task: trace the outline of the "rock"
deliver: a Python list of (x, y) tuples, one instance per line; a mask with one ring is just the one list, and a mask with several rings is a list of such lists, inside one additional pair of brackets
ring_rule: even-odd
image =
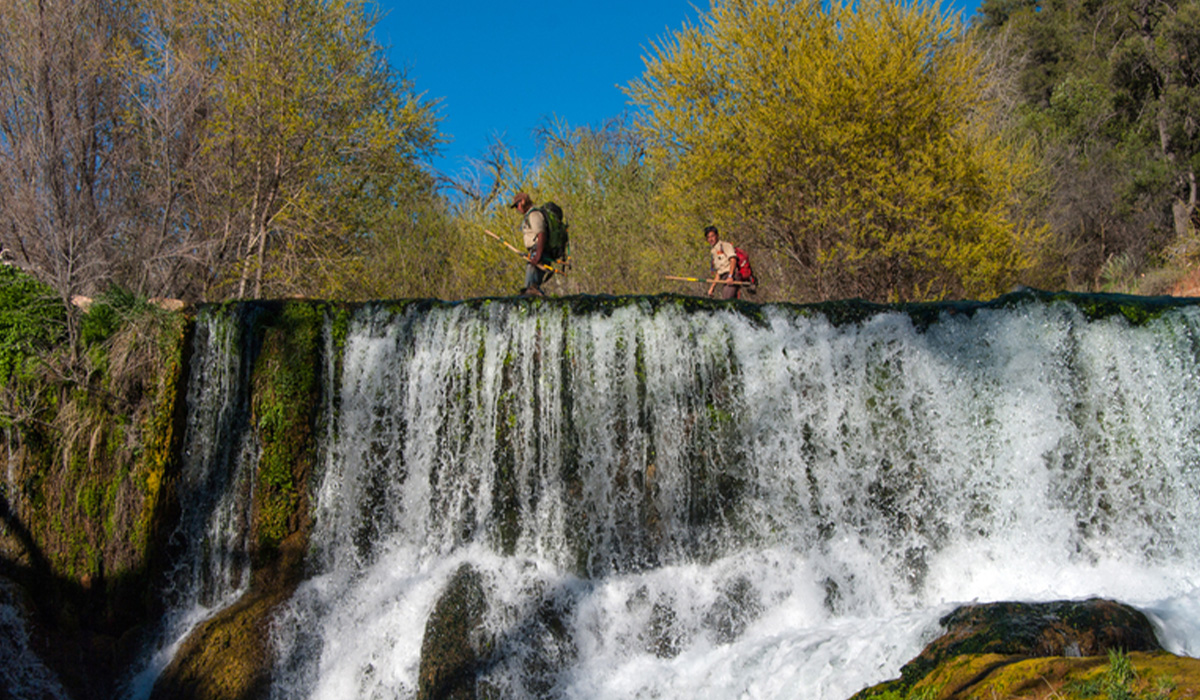
[[(901, 669), (901, 678), (861, 692), (853, 697), (860, 700), (891, 692), (904, 692), (934, 676), (942, 676), (937, 685), (944, 688), (948, 682), (944, 676), (966, 673), (973, 684), (999, 669), (1031, 659), (1092, 657), (1086, 664), (1067, 663), (1063, 668), (1090, 668), (1103, 663), (1103, 657), (1110, 652), (1159, 652), (1161, 648), (1151, 623), (1140, 611), (1114, 601), (1091, 599), (1084, 601), (1061, 601), (1041, 603), (1004, 602), (960, 607), (939, 621), (947, 631)], [(936, 697), (960, 697), (957, 692), (946, 695), (939, 693)]]
[(484, 664), (484, 650), (480, 648), (483, 635), (483, 616), (486, 610), (486, 598), (482, 583), (482, 576), (469, 565), (464, 564), (457, 571), (445, 588), (426, 624), (421, 650), (417, 700), (473, 700), (476, 696), (479, 673)]
[(286, 598), (286, 594), (258, 595), (249, 594), (203, 623), (191, 633), (172, 661), (159, 677), (153, 689), (152, 700), (221, 700), (227, 698), (260, 698), (269, 696), (272, 660), (269, 637), (270, 622), (276, 606)]
[(1200, 697), (1200, 660), (1159, 652), (1112, 652), (1112, 656), (1022, 658), (990, 654), (961, 656), (946, 662), (908, 692), (907, 697), (912, 699), (965, 700), (1164, 700), (1194, 699)]
[(186, 308), (186, 303), (181, 299), (157, 297), (152, 297), (148, 299), (149, 303), (163, 310), (175, 312), (182, 311)]
[(964, 654), (996, 654), (1032, 657), (1067, 656), (1072, 657), (1105, 655), (1110, 648), (1126, 651), (1155, 651), (1161, 649), (1149, 620), (1138, 610), (1109, 600), (1091, 599), (1086, 601), (1062, 601), (1042, 603), (1007, 602), (964, 606), (941, 619), (940, 624), (948, 630), (945, 634), (926, 647), (918, 657), (904, 667), (916, 670), (935, 665), (947, 658)]

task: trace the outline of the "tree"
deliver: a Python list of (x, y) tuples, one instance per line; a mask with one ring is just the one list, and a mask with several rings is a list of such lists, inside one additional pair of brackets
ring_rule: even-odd
[(421, 100), (409, 81), (391, 71), (370, 36), (374, 22), (361, 0), (234, 0), (215, 2), (208, 8), (210, 57), (214, 67), (211, 114), (204, 135), (205, 165), (201, 174), (204, 226), (215, 234), (213, 271), (234, 273), (214, 278), (210, 294), (236, 296), (297, 293), (319, 287), (345, 256), (360, 252), (384, 213), (411, 192), (429, 188), (431, 179), (418, 163), (439, 144), (434, 106)]
[(423, 160), (440, 144), (435, 106), (414, 93), (412, 84), (388, 66), (370, 35), (374, 22), (362, 0), (161, 0), (44, 2), (17, 0), (0, 13), (0, 242), (9, 256), (54, 286), (65, 302), (76, 294), (96, 294), (114, 283), (139, 294), (206, 299), (338, 289), (348, 268), (379, 243), (383, 223), (394, 208), (437, 198)]
[(108, 282), (113, 241), (128, 230), (129, 183), (122, 177), (125, 136), (119, 128), (121, 94), (118, 74), (108, 60), (114, 43), (127, 38), (134, 24), (129, 6), (120, 2), (39, 2), (20, 0), (8, 3), (0, 16), (0, 238), (5, 252), (19, 264), (53, 286), (66, 304), (73, 295), (95, 293)]
[(199, 161), (212, 77), (206, 61), (201, 10), (192, 0), (141, 0), (135, 32), (115, 43), (108, 62), (119, 70), (122, 101), (117, 123), (127, 151), (123, 154), (124, 179), (137, 189), (127, 210), (130, 224), (117, 241), (111, 273), (121, 286), (140, 296), (173, 296), (195, 299), (201, 296), (206, 275), (205, 237), (202, 230), (193, 224), (196, 207), (195, 169)]
[(551, 279), (546, 289), (555, 294), (633, 294), (679, 290), (679, 285), (662, 279), (679, 265), (688, 246), (664, 222), (655, 209), (655, 194), (661, 182), (654, 165), (647, 161), (644, 140), (625, 117), (614, 118), (599, 126), (573, 127), (562, 121), (549, 122), (538, 129), (541, 151), (535, 163), (522, 162), (501, 142), (494, 143), (482, 165), (486, 175), (458, 181), (456, 188), (465, 196), (453, 211), (455, 225), (429, 247), (448, 241), (451, 254), (438, 258), (444, 271), (437, 295), (472, 296), (512, 293), (523, 282), (524, 264), (515, 253), (483, 235), (485, 229), (497, 234), (521, 250), (520, 219), (508, 205), (516, 191), (528, 191), (538, 205), (552, 200), (562, 207), (569, 225), (571, 269)]
[(660, 183), (654, 165), (647, 160), (644, 138), (622, 118), (614, 119), (599, 127), (572, 128), (561, 121), (541, 129), (544, 163), (538, 174), (537, 188), (542, 200), (552, 199), (564, 207), (570, 224), (572, 260), (578, 263), (559, 285), (567, 293), (590, 293), (629, 294), (668, 290), (662, 279), (664, 273), (670, 274), (679, 261), (680, 252), (685, 249), (658, 217), (653, 202)]
[(1125, 27), (1112, 51), (1112, 78), (1118, 112), (1127, 123), (1151, 130), (1157, 137), (1158, 155), (1164, 171), (1162, 175), (1168, 193), (1176, 238), (1187, 239), (1197, 200), (1196, 172), (1200, 165), (1200, 10), (1200, 1), (1150, 2), (1146, 0), (1131, 0), (1123, 18), (1132, 26)]
[(677, 211), (680, 223), (696, 230), (704, 223), (713, 222), (746, 243), (771, 251), (785, 279), (785, 296), (802, 299), (860, 296), (875, 299), (917, 299), (964, 295), (986, 296), (1006, 290), (1027, 266), (1039, 231), (1014, 215), (1022, 183), (1030, 173), (1029, 162), (990, 126), (988, 91), (979, 71), (983, 59), (956, 19), (943, 15), (937, 4), (898, 4), (881, 0), (825, 4), (817, 0), (759, 2), (732, 0), (716, 2), (698, 26), (689, 26), (655, 49), (644, 75), (627, 88), (632, 100), (646, 110), (644, 126), (655, 162), (668, 170), (663, 207)]
[[(986, 0), (975, 20), (986, 43), (1016, 46), (1014, 66), (1019, 70), (1024, 102), (1014, 111), (1022, 115), (1024, 132), (1034, 139), (1049, 178), (1038, 214), (1050, 224), (1058, 254), (1048, 262), (1062, 266), (1067, 284), (1085, 283), (1090, 288), (1130, 289), (1145, 270), (1183, 262), (1195, 254), (1196, 170), (1200, 160), (1200, 130), (1195, 116), (1200, 110), (1200, 1), (1172, 0), (1151, 3), (1143, 0)], [(1143, 284), (1146, 292), (1162, 292), (1152, 282)]]

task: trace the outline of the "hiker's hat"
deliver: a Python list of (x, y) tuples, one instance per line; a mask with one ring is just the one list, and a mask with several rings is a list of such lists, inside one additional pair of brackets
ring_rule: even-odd
[(522, 191), (515, 194), (508, 208), (514, 208), (523, 202), (531, 202), (532, 200), (529, 194), (523, 191)]

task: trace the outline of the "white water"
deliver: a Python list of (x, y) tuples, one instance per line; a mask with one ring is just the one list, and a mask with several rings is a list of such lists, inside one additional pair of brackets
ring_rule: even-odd
[(1161, 641), (1176, 654), (1200, 655), (1200, 314), (1189, 306), (1137, 329), (1118, 319), (1089, 322), (1070, 305), (1038, 303), (945, 316), (922, 332), (902, 313), (886, 313), (844, 328), (789, 307), (763, 307), (763, 324), (729, 310), (682, 311), (672, 303), (644, 302), (573, 314), (566, 303), (492, 302), (393, 312), (365, 306), (354, 317), (332, 394), (310, 577), (276, 621), (276, 698), (405, 698), (415, 694), (424, 626), (446, 583), (463, 562), (482, 572), (488, 595), (485, 642), (495, 651), (483, 681), (510, 698), (842, 698), (889, 677), (940, 633), (936, 620), (962, 602), (1110, 597), (1141, 607), (1159, 624)]
[(253, 475), (258, 450), (249, 424), (248, 391), (249, 366), (244, 331), (251, 320), (228, 314), (207, 314), (198, 319), (191, 379), (187, 394), (188, 418), (183, 441), (179, 485), (180, 521), (170, 540), (176, 554), (165, 594), (168, 612), (144, 661), (134, 672), (123, 693), (128, 700), (140, 700), (149, 697), (156, 679), (170, 662), (189, 633), (212, 614), (237, 600), (249, 584), (248, 542)]

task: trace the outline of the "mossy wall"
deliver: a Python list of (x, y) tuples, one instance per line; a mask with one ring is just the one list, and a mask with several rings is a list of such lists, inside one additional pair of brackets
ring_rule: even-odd
[[(178, 515), (174, 486), (186, 409), (187, 365), (194, 319), (187, 313), (144, 312), (112, 323), (83, 345), (75, 372), (55, 372), (49, 363), (18, 389), (28, 414), (6, 426), (0, 438), (15, 468), (0, 495), (4, 520), (0, 535), (0, 573), (31, 593), (41, 655), (75, 698), (110, 698), (162, 611), (159, 595), (168, 535)], [(344, 341), (348, 313), (342, 307), (297, 301), (255, 303), (252, 328), (251, 419), (260, 453), (253, 502), (253, 579), (245, 600), (197, 629), (161, 682), (160, 697), (220, 697), (261, 687), (270, 661), (265, 650), (270, 612), (299, 582), (310, 524), (308, 486), (316, 461), (316, 433), (327, 318), (335, 347)]]
[(11, 466), (0, 500), (4, 521), (0, 534), (0, 572), (31, 593), (46, 659), (77, 697), (108, 697), (117, 674), (139, 650), (140, 631), (160, 613), (153, 580), (163, 524), (169, 517), (169, 488), (184, 414), (183, 389), (190, 322), (182, 313), (149, 312), (132, 320), (95, 345), (75, 364), (64, 354), (46, 353), (38, 369), (11, 379), (6, 388), (11, 421), (0, 436)]
[(310, 497), (311, 483), (317, 460), (317, 433), (321, 416), (321, 378), (327, 364), (324, 351), (327, 318), (333, 348), (344, 342), (347, 316), (343, 308), (326, 304), (293, 301), (255, 304), (258, 313), (246, 315), (252, 319), (250, 347), (255, 348), (250, 379), (251, 421), (259, 449), (252, 510), (252, 568), (250, 588), (238, 602), (214, 616), (193, 632), (155, 685), (152, 698), (211, 700), (262, 696), (269, 686), (272, 662), (269, 638), (270, 623), (277, 605), (286, 600), (300, 581), (312, 523)]

